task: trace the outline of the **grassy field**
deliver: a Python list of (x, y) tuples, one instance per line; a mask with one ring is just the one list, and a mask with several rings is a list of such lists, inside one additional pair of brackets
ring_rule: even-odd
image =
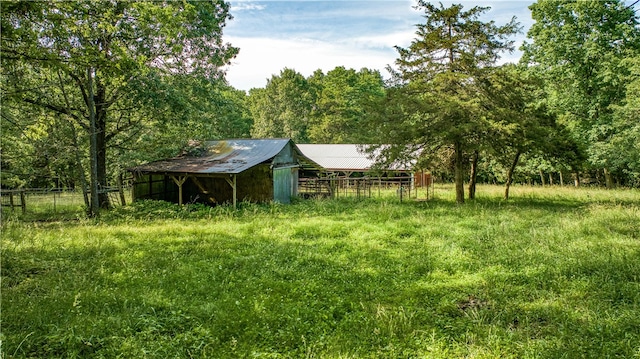
[(437, 188), (435, 200), (399, 202), (394, 196), (357, 201), (351, 199), (300, 201), (289, 206), (243, 204), (237, 212), (229, 208), (179, 207), (159, 202), (145, 202), (115, 209), (98, 220), (27, 222), (8, 219), (2, 225), (2, 357), (183, 358), (640, 358), (640, 190), (617, 190), (513, 187), (509, 203), (500, 199), (502, 188), (481, 185), (476, 201), (455, 205), (450, 188)]

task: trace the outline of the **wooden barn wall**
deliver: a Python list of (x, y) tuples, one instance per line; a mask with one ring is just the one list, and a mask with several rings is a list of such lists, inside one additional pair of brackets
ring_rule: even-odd
[(278, 167), (280, 165), (290, 165), (295, 163), (295, 156), (293, 148), (290, 143), (286, 146), (273, 158), (272, 163), (274, 167)]
[(178, 203), (178, 187), (170, 177), (160, 174), (149, 174), (135, 177), (133, 185), (133, 200), (142, 200), (146, 199), (161, 200)]
[[(274, 200), (283, 203), (290, 203), (291, 197), (297, 195), (298, 168), (285, 167), (271, 169), (269, 164), (263, 164), (254, 167), (242, 173), (237, 175), (237, 201), (268, 202)], [(222, 177), (198, 177), (197, 181), (209, 192), (204, 194), (190, 176), (183, 185), (183, 203), (201, 203), (214, 204), (231, 203), (233, 199), (233, 190), (229, 183)], [(153, 174), (137, 177), (133, 185), (133, 194), (134, 200), (147, 199), (161, 200), (178, 203), (178, 187), (170, 176), (166, 176), (162, 174)], [(294, 155), (289, 146), (278, 155), (282, 164), (291, 164), (294, 160)], [(227, 176), (232, 182), (233, 176)]]
[[(257, 202), (267, 202), (273, 200), (273, 189), (271, 171), (268, 165), (259, 165), (237, 175), (237, 199), (240, 203), (242, 201)], [(203, 194), (199, 188), (190, 177), (183, 186), (183, 196), (185, 203), (192, 202), (215, 204), (229, 203), (233, 202), (233, 191), (231, 186), (224, 178), (214, 177), (198, 177), (198, 180), (201, 184), (210, 194)], [(229, 180), (233, 180), (232, 176), (228, 176)], [(213, 200), (209, 199), (213, 196)]]

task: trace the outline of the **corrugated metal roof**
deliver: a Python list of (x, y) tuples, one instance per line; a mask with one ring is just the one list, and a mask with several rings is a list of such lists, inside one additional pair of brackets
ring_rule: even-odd
[(317, 163), (326, 169), (333, 170), (367, 170), (372, 167), (374, 161), (368, 158), (366, 153), (360, 152), (358, 145), (352, 144), (299, 144), (298, 147), (303, 154)]
[(278, 155), (291, 140), (287, 139), (231, 139), (227, 140), (205, 142), (209, 151), (205, 155), (197, 157), (191, 156), (182, 156), (170, 159), (153, 162), (135, 167), (130, 171), (144, 172), (181, 173), (214, 174), (237, 174), (268, 160)]
[[(347, 171), (366, 171), (373, 167), (375, 160), (369, 156), (372, 156), (364, 151), (367, 145), (349, 144), (298, 144), (297, 146), (304, 155), (328, 170)], [(405, 166), (394, 166), (394, 170), (406, 170)]]

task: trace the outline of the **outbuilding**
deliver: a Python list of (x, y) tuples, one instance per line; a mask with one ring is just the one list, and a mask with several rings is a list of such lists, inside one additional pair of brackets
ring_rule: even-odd
[(213, 204), (231, 203), (236, 206), (237, 201), (264, 202), (274, 201), (282, 203), (290, 203), (291, 198), (298, 195), (298, 171), (303, 166), (310, 168), (320, 168), (317, 164), (305, 156), (290, 139), (231, 139), (207, 142), (177, 157), (144, 164), (130, 169), (133, 174), (133, 200), (152, 199), (169, 201), (181, 204), (195, 202)]
[[(343, 178), (356, 177), (360, 177), (368, 175), (375, 167), (375, 158), (376, 154), (371, 154), (367, 152), (367, 148), (372, 145), (360, 144), (297, 144), (298, 148), (301, 150), (305, 157), (309, 158), (322, 167), (322, 172), (326, 175)], [(411, 176), (411, 168), (402, 164), (397, 163), (377, 171), (383, 173), (387, 176)], [(378, 172), (376, 176), (381, 175)]]
[(376, 165), (376, 158), (380, 153), (379, 149), (371, 150), (372, 145), (362, 144), (297, 144), (298, 148), (302, 151), (303, 155), (321, 166), (321, 171), (314, 168), (304, 170), (300, 176), (300, 184), (301, 192), (306, 196), (317, 196), (321, 195), (336, 196), (342, 189), (345, 193), (351, 190), (359, 196), (363, 191), (370, 192), (372, 186), (392, 188), (397, 187), (404, 190), (420, 187), (427, 187), (432, 184), (431, 174), (423, 171), (415, 171), (413, 163), (407, 163), (395, 162), (382, 168)]

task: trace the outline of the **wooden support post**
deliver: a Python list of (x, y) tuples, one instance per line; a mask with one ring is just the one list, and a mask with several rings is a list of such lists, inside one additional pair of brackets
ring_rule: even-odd
[(176, 178), (175, 176), (171, 176), (172, 180), (178, 185), (179, 195), (179, 205), (183, 205), (183, 189), (182, 187), (188, 177), (189, 176), (179, 176)]
[(233, 175), (232, 176), (232, 180), (228, 178), (225, 178), (225, 179), (230, 186), (232, 187), (233, 191), (233, 204), (234, 210), (237, 206), (237, 175), (235, 174)]

